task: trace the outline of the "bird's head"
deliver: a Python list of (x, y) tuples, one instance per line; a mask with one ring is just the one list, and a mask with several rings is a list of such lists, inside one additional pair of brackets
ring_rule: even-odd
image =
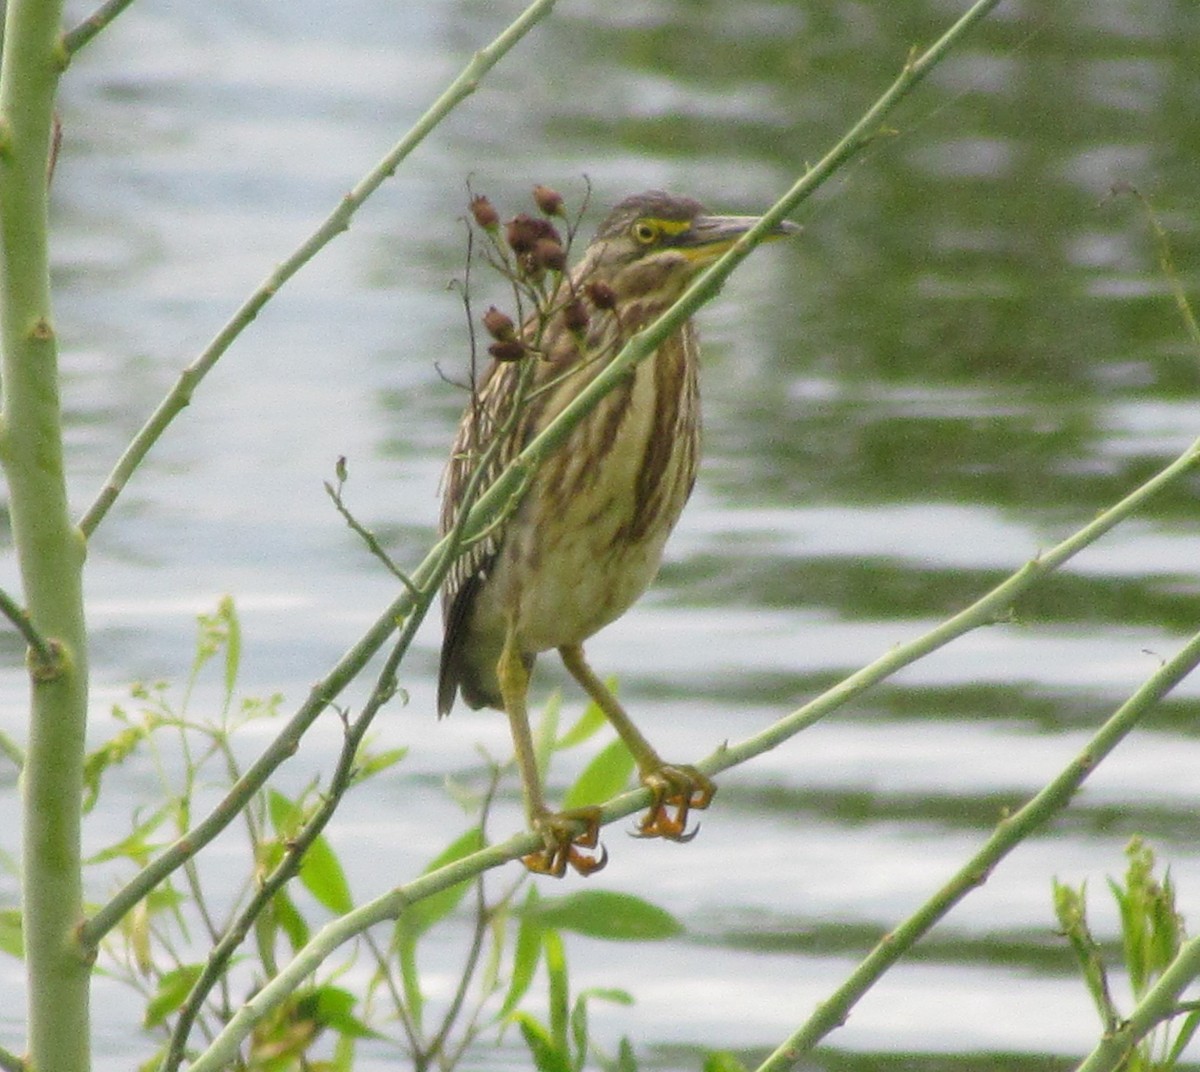
[[(625, 299), (653, 297), (664, 303), (672, 302), (695, 276), (725, 252), (758, 221), (758, 217), (709, 215), (697, 200), (660, 191), (651, 191), (626, 198), (617, 205), (603, 222), (589, 246), (580, 274), (592, 279), (601, 279), (612, 287), (619, 302)], [(775, 238), (797, 233), (801, 228), (785, 221), (767, 237)]]

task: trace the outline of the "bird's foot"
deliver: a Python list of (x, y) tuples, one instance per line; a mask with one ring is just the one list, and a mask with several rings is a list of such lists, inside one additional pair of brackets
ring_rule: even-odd
[(635, 837), (660, 837), (679, 842), (689, 842), (699, 829), (687, 832), (687, 823), (691, 810), (705, 810), (715, 794), (716, 787), (712, 780), (692, 766), (676, 766), (665, 764), (642, 776), (642, 781), (653, 793), (651, 808), (640, 821)]
[(607, 864), (607, 851), (600, 845), (599, 854), (592, 852), (599, 844), (599, 831), (601, 811), (600, 807), (583, 807), (556, 813), (547, 812), (534, 818), (532, 825), (543, 841), (544, 848), (521, 858), (524, 865), (532, 872), (563, 878), (568, 866), (585, 877), (602, 869)]

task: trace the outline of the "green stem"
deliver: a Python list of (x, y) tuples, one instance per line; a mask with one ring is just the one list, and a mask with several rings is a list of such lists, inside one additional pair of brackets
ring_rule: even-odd
[(122, 12), (131, 4), (133, 0), (107, 0), (94, 13), (86, 18), (70, 31), (63, 35), (62, 46), (67, 54), (72, 55), (87, 44), (104, 29)]
[(1200, 467), (1200, 439), (1153, 477), (1081, 529), (1026, 564), (971, 605), (913, 641), (898, 646), (757, 735), (733, 746), (725, 746), (698, 766), (710, 774), (741, 763), (771, 749), (810, 726), (868, 688), (973, 629), (1002, 620), (1009, 613), (1017, 597), (1135, 513), (1153, 497), (1192, 470)]
[[(1158, 702), (1200, 663), (1200, 634), (1196, 635), (1170, 660), (1162, 666), (1104, 724), (1084, 748), (1060, 774), (1013, 815), (1002, 820), (987, 841), (946, 884), (896, 929), (887, 935), (806, 1022), (760, 1065), (757, 1072), (781, 1072), (792, 1067), (822, 1039), (844, 1022), (853, 1006), (881, 977), (968, 894), (986, 881), (992, 870), (1013, 849), (1068, 804), (1085, 780)], [(1163, 987), (1155, 1011), (1161, 1019), (1188, 980), (1180, 978), (1188, 968), (1172, 966), (1170, 985)], [(1197, 950), (1190, 950), (1191, 978), (1200, 966)], [(1148, 1011), (1145, 1021), (1138, 1023), (1143, 1035), (1153, 1024)], [(1087, 1067), (1087, 1072), (1116, 1067), (1100, 1063)]]
[(56, 654), (52, 645), (37, 631), (28, 615), (7, 592), (0, 590), (0, 612), (13, 624), (29, 646), (39, 663), (45, 666), (51, 666), (56, 660)]
[(71, 526), (64, 471), (57, 347), (50, 297), (46, 186), (52, 139), (54, 97), (65, 57), (58, 40), (62, 0), (8, 0), (0, 76), (0, 338), (3, 395), (0, 451), (9, 488), (12, 528), (30, 625), (50, 650), (50, 660), (31, 659), (30, 729), (23, 779), (23, 921), (29, 1009), (28, 1064), (32, 1068), (65, 1072), (85, 1072), (89, 1059), (88, 992), (91, 967), (74, 938), (81, 917), (80, 810), (87, 703), (87, 653), (82, 594), (83, 541)]
[(1200, 975), (1200, 937), (1194, 937), (1183, 944), (1175, 958), (1151, 989), (1144, 996), (1128, 1019), (1114, 1033), (1104, 1036), (1088, 1057), (1078, 1066), (1076, 1072), (1110, 1072), (1123, 1067), (1137, 1044), (1160, 1023), (1181, 1012), (1179, 998), (1188, 985)]
[(348, 229), (355, 213), (383, 182), (393, 176), (398, 166), (455, 107), (473, 93), (482, 79), (553, 7), (557, 0), (534, 0), (519, 17), (486, 47), (478, 51), (460, 74), (410, 130), (352, 190), (348, 192), (315, 232), (271, 272), (181, 375), (174, 386), (127, 447), (95, 499), (79, 520), (80, 530), (89, 538), (150, 450), (179, 413), (188, 405), (197, 386), (277, 291), (335, 237)]

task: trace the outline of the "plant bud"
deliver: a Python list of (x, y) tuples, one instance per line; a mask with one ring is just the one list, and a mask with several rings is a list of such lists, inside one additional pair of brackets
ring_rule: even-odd
[(497, 362), (514, 362), (522, 359), (526, 353), (526, 346), (516, 338), (508, 340), (494, 342), (488, 348), (488, 352)]
[(577, 333), (586, 329), (589, 322), (589, 315), (585, 304), (581, 299), (575, 298), (566, 304), (563, 310), (563, 324), (571, 333)]
[(489, 231), (496, 229), (499, 224), (499, 216), (489, 199), (482, 195), (473, 196), (470, 202), (470, 211), (476, 223), (481, 227)]
[(561, 245), (560, 237), (557, 231), (547, 220), (530, 216), (526, 214), (519, 214), (506, 224), (505, 238), (510, 248), (518, 255), (531, 254), (540, 239), (549, 239)]
[(554, 239), (548, 238), (541, 238), (536, 242), (531, 256), (535, 266), (562, 273), (566, 266), (566, 254), (560, 243)]
[(513, 321), (504, 313), (493, 306), (487, 310), (482, 319), (483, 326), (491, 337), (501, 342), (505, 342), (515, 339), (515, 331)]
[(538, 208), (545, 216), (563, 216), (563, 198), (558, 192), (546, 186), (540, 184), (533, 187), (533, 198)]
[(606, 311), (615, 308), (617, 301), (616, 293), (610, 285), (600, 280), (596, 280), (586, 284), (585, 291), (595, 308)]

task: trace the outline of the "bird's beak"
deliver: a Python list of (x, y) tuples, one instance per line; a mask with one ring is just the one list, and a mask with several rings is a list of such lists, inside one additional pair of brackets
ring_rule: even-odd
[[(677, 236), (672, 245), (695, 263), (707, 265), (723, 254), (743, 235), (759, 222), (760, 217), (746, 216), (718, 216), (700, 215), (695, 218), (687, 229)], [(801, 233), (802, 227), (785, 220), (765, 236), (764, 242)]]

